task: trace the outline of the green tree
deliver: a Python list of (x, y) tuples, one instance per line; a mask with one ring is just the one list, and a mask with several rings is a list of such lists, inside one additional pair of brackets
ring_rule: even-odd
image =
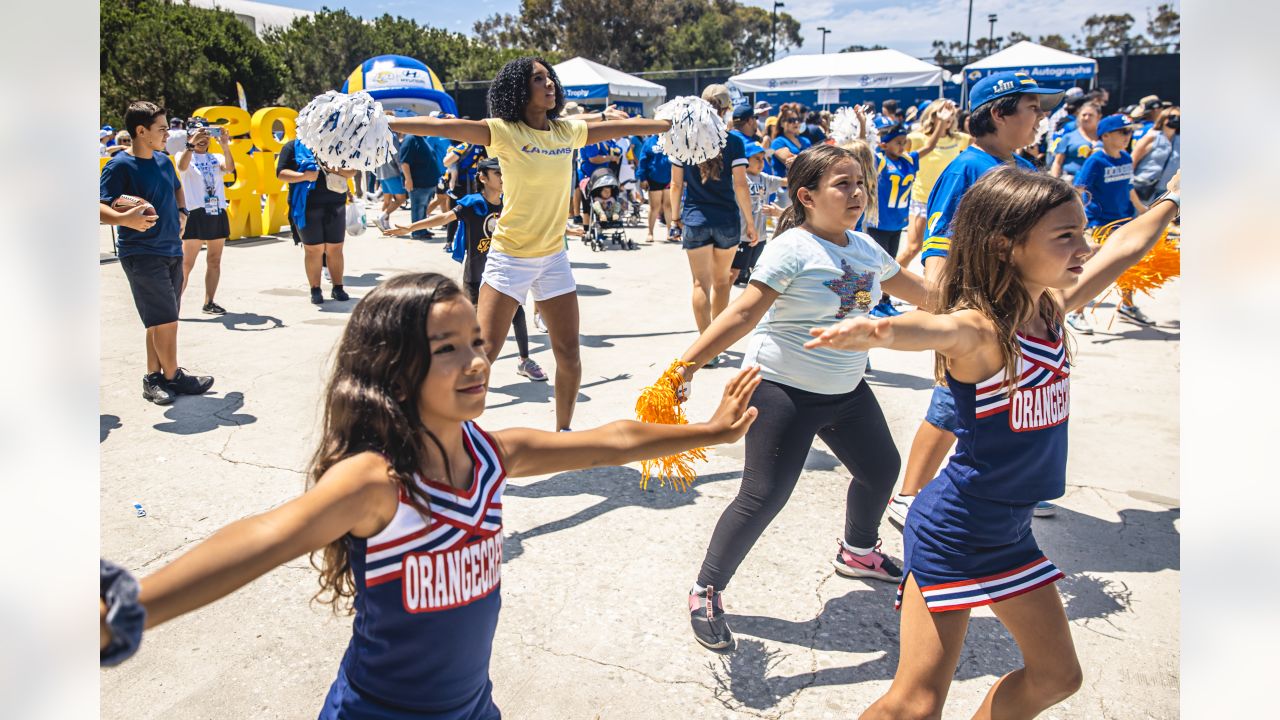
[(1158, 6), (1153, 16), (1148, 9), (1148, 17), (1147, 32), (1152, 42), (1154, 53), (1180, 52), (1180, 14), (1175, 11), (1172, 4), (1165, 3)]
[(1068, 52), (1072, 49), (1070, 43), (1060, 34), (1041, 35), (1037, 41), (1037, 43), (1043, 46)]
[(342, 10), (325, 9), (309, 17), (298, 17), (287, 28), (272, 30), (267, 37), (268, 43), (275, 47), (286, 68), (286, 88), (282, 100), (285, 105), (299, 109), (321, 92), (339, 88), (357, 64), (377, 54), (377, 44), (372, 26)]
[(858, 52), (879, 50), (890, 49), (885, 46), (878, 44), (870, 46), (855, 44), (846, 47), (839, 52)]
[(243, 83), (251, 108), (274, 103), (284, 88), (284, 67), (275, 52), (230, 12), (195, 8), (183, 3), (170, 3), (157, 0), (100, 0), (100, 113), (104, 122), (119, 127), (129, 101), (145, 99), (158, 103), (176, 116), (186, 116), (202, 105), (237, 104), (236, 81)]
[(1011, 46), (1022, 41), (1032, 41), (1031, 37), (1023, 33), (1016, 31), (1014, 31), (1009, 33), (1005, 40), (1005, 47)]
[(1126, 43), (1135, 44), (1131, 32), (1134, 21), (1133, 16), (1127, 13), (1121, 14), (1093, 15), (1086, 19), (1082, 27), (1083, 35), (1082, 46), (1087, 55), (1096, 55), (1119, 51)]

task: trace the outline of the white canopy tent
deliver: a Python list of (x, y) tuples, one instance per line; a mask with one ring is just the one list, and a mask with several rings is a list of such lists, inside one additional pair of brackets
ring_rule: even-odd
[(984, 77), (997, 72), (1023, 72), (1039, 83), (1057, 86), (1073, 83), (1078, 80), (1089, 79), (1096, 83), (1097, 69), (1097, 60), (1040, 45), (1027, 41), (1020, 41), (1010, 47), (968, 65), (963, 69), (965, 97), (971, 84)]
[(572, 100), (582, 104), (599, 104), (616, 103), (621, 105), (640, 106), (646, 116), (652, 116), (653, 110), (666, 99), (667, 90), (664, 86), (614, 69), (581, 57), (576, 57), (553, 66), (565, 91), (566, 100)]
[(941, 68), (896, 50), (888, 49), (870, 51), (827, 54), (803, 54), (791, 55), (732, 77), (730, 81), (743, 91), (764, 92), (819, 90), (899, 88), (938, 86), (940, 91), (943, 77)]

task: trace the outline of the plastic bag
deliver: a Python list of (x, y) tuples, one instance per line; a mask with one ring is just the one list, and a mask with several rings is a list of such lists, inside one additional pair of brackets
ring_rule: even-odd
[(358, 236), (364, 233), (366, 226), (366, 220), (364, 214), (363, 204), (358, 202), (351, 202), (346, 205), (346, 231), (349, 236)]

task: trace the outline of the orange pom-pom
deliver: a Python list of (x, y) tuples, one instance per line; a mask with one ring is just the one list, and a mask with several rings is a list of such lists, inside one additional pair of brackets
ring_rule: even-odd
[[(642, 422), (666, 424), (688, 424), (687, 419), (678, 396), (678, 390), (684, 380), (678, 371), (683, 367), (693, 366), (692, 362), (684, 362), (676, 359), (655, 383), (645, 388), (636, 403), (636, 418)], [(669, 481), (679, 490), (686, 491), (697, 477), (691, 463), (694, 459), (706, 461), (705, 448), (696, 448), (672, 455), (641, 462), (641, 487), (646, 489), (651, 477), (657, 477), (663, 487)]]
[[(1175, 225), (1170, 224), (1164, 231), (1152, 249), (1140, 260), (1124, 272), (1115, 282), (1115, 286), (1125, 292), (1142, 292), (1148, 295), (1154, 290), (1162, 286), (1167, 280), (1180, 276), (1180, 232)], [(1094, 233), (1094, 239), (1100, 243), (1105, 242), (1116, 228), (1128, 222), (1127, 218), (1098, 228)]]

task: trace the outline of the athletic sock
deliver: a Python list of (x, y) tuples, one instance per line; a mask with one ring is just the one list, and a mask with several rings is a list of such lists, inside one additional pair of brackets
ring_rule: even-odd
[(706, 587), (700, 585), (695, 582), (692, 586), (690, 593), (694, 595), (701, 596), (705, 596)]
[(857, 547), (851, 545), (842, 539), (841, 544), (844, 549), (855, 555), (862, 556), (871, 553), (874, 549), (874, 547), (869, 547), (865, 548)]

